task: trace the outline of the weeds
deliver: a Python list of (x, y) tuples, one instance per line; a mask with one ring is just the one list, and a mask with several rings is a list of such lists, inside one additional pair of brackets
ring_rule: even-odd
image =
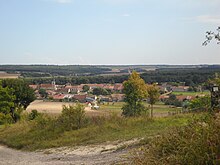
[[(33, 120), (23, 120), (17, 123), (4, 128), (0, 128), (0, 142), (11, 147), (21, 149), (28, 150), (32, 150), (49, 148), (54, 147), (71, 146), (80, 145), (95, 144), (104, 142), (109, 141), (115, 141), (119, 140), (122, 141), (129, 140), (135, 138), (140, 138), (145, 137), (154, 136), (158, 134), (162, 131), (169, 129), (169, 127), (186, 125), (187, 121), (190, 117), (189, 115), (175, 116), (165, 118), (151, 119), (146, 117), (126, 118), (121, 117), (114, 115), (103, 117), (87, 117), (83, 118), (80, 128), (74, 125), (69, 127), (64, 120), (59, 119), (63, 117), (53, 118), (46, 115), (39, 115)], [(69, 120), (65, 120), (68, 122), (75, 122)]]
[(214, 117), (209, 115), (205, 115), (199, 118), (193, 118), (187, 126), (175, 128), (159, 136), (157, 136), (152, 139), (147, 141), (147, 145), (146, 145), (138, 150), (136, 150), (131, 154), (129, 159), (132, 163), (130, 164), (143, 165), (167, 165), (165, 164), (174, 165), (189, 165), (187, 164), (193, 165), (218, 164), (220, 163), (219, 159), (220, 151), (220, 118), (212, 118)]

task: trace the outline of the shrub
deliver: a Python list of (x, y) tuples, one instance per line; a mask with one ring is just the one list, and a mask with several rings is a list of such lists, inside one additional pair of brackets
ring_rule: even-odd
[(9, 114), (0, 113), (0, 125), (6, 124), (10, 124), (13, 123), (13, 119), (11, 115)]
[(39, 111), (36, 110), (32, 110), (30, 114), (28, 114), (28, 118), (29, 120), (33, 120), (41, 114), (37, 112)]
[(195, 119), (190, 122), (190, 124), (184, 127), (174, 129), (165, 134), (156, 137), (151, 140), (148, 145), (141, 148), (133, 153), (131, 160), (131, 164), (146, 165), (177, 165), (175, 164), (182, 165), (189, 165), (187, 164), (193, 165), (218, 164), (220, 152), (220, 118), (216, 119), (208, 115), (200, 119)]
[(58, 118), (58, 122), (67, 130), (71, 130), (80, 129), (85, 123), (85, 113), (84, 106), (78, 103), (77, 102), (76, 106), (70, 106), (72, 105), (66, 106), (64, 104), (61, 116)]
[(207, 111), (211, 110), (211, 100), (210, 96), (203, 96), (205, 97), (200, 97), (195, 99), (190, 102), (189, 107), (192, 111), (200, 111), (202, 110)]

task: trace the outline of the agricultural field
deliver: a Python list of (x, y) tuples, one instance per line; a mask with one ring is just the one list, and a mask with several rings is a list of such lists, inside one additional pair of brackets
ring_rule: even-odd
[(195, 96), (204, 95), (210, 95), (210, 92), (209, 91), (199, 92), (190, 92), (186, 91), (188, 92), (172, 92), (172, 94), (177, 95), (191, 96)]
[[(27, 109), (27, 112), (31, 112), (32, 110), (36, 110), (40, 113), (44, 113), (53, 115), (57, 115), (61, 114), (63, 105), (67, 105), (66, 106), (70, 105), (74, 105), (74, 103), (62, 102), (49, 102), (41, 100), (36, 100), (30, 104)], [(91, 110), (88, 106), (87, 108), (85, 104), (85, 110), (87, 115), (92, 116), (102, 115), (103, 113), (100, 112), (96, 110)]]
[[(64, 105), (68, 106), (69, 105), (74, 105), (74, 103), (62, 102), (48, 102), (40, 100), (35, 100), (37, 101), (32, 102), (27, 109), (27, 112), (31, 112), (31, 110), (36, 110), (41, 113), (54, 114), (60, 114), (62, 111), (62, 106)], [(98, 116), (114, 114), (121, 115), (122, 111), (121, 109), (124, 103), (125, 102), (118, 102), (116, 103), (108, 103), (100, 104), (100, 109), (96, 110), (92, 110), (88, 107), (85, 105), (86, 114), (90, 116)], [(173, 108), (162, 103), (158, 102), (155, 106), (154, 104), (154, 116), (157, 117), (161, 117), (166, 116), (171, 112), (177, 113), (182, 109), (180, 108)], [(146, 106), (148, 107), (149, 106), (146, 102)]]
[(0, 71), (0, 79), (4, 79), (8, 78), (13, 79), (17, 78), (21, 75), (19, 74), (11, 74), (4, 72)]

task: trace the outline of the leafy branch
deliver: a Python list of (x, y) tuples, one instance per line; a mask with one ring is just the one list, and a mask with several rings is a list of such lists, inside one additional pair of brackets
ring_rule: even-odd
[(217, 32), (207, 31), (206, 34), (206, 39), (203, 43), (202, 45), (205, 46), (209, 43), (211, 43), (209, 42), (213, 39), (217, 40), (217, 44), (220, 44), (220, 27), (219, 27), (215, 30), (217, 30)]

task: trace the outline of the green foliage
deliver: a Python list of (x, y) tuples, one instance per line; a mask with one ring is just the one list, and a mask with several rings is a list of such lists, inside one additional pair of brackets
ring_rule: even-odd
[(220, 27), (219, 27), (215, 30), (217, 30), (217, 32), (207, 31), (206, 34), (206, 39), (203, 43), (203, 46), (205, 46), (209, 43), (210, 43), (211, 40), (214, 39), (217, 41), (217, 44), (220, 44)]
[(148, 98), (148, 102), (151, 106), (151, 117), (153, 117), (153, 105), (159, 100), (160, 92), (159, 94), (159, 89), (156, 84), (151, 84), (153, 85), (147, 85)]
[(39, 93), (42, 98), (47, 98), (48, 94), (46, 91), (46, 90), (41, 88), (40, 90), (39, 88)]
[(182, 102), (177, 99), (176, 96), (177, 95), (171, 94), (167, 100), (166, 98), (164, 102), (166, 106), (167, 105), (172, 105), (177, 107), (181, 107), (182, 106)]
[(175, 128), (168, 132), (156, 137), (149, 141), (147, 145), (142, 147), (139, 151), (134, 152), (131, 156), (130, 163), (128, 164), (141, 165), (189, 165), (187, 164), (194, 165), (216, 165), (220, 163), (219, 157), (220, 153), (220, 120), (219, 115), (217, 119), (213, 118), (213, 116), (205, 115), (204, 117), (198, 118), (193, 119), (187, 126)]
[(88, 85), (84, 85), (83, 88), (83, 92), (88, 92), (90, 88)]
[(12, 116), (9, 114), (0, 113), (0, 125), (6, 124), (10, 124), (14, 122)]
[(37, 112), (39, 111), (35, 110), (32, 110), (31, 113), (28, 114), (28, 118), (29, 120), (33, 120), (39, 116), (41, 114)]
[(0, 113), (7, 114), (9, 114), (11, 111), (13, 107), (14, 109), (14, 104), (15, 96), (12, 95), (12, 91), (13, 92), (11, 89), (7, 88), (2, 88), (0, 85)]
[(192, 111), (209, 111), (211, 108), (211, 100), (210, 96), (203, 96), (205, 97), (200, 97), (195, 99), (191, 101), (190, 100), (189, 107)]
[(85, 110), (84, 106), (78, 103), (77, 102), (76, 106), (70, 106), (72, 105), (66, 106), (64, 104), (61, 116), (57, 119), (66, 130), (71, 130), (80, 129), (85, 123)]
[(12, 95), (12, 90), (8, 88), (2, 88), (0, 85), (0, 125), (2, 124), (11, 123), (13, 122), (14, 112), (13, 110), (15, 109), (14, 100), (15, 100), (15, 96)]
[(106, 116), (96, 116), (88, 118), (86, 124), (81, 129), (68, 130), (65, 128), (66, 124), (59, 121), (59, 118), (54, 118), (44, 115), (40, 115), (33, 120), (20, 121), (15, 124), (9, 126), (4, 128), (0, 128), (0, 143), (4, 144), (11, 147), (19, 149), (32, 150), (42, 149), (55, 147), (72, 146), (78, 145), (97, 144), (103, 143), (107, 141), (119, 141), (129, 140), (135, 138), (151, 137), (156, 135), (174, 126), (178, 126), (185, 125), (187, 121), (190, 116), (187, 115), (183, 116), (163, 118), (154, 119), (154, 120), (144, 117), (127, 118), (119, 117), (118, 115)]
[(99, 88), (94, 88), (92, 93), (94, 94), (92, 95), (107, 95), (111, 94), (110, 91), (105, 90), (107, 89)]
[(146, 98), (147, 96), (147, 89), (146, 85), (144, 81), (137, 72), (133, 71), (131, 75), (128, 80), (123, 83), (125, 96), (125, 103), (126, 103), (122, 108), (123, 112), (121, 113), (125, 116), (137, 116), (141, 115), (142, 111), (144, 111), (147, 109), (142, 104), (142, 100)]
[(25, 81), (20, 79), (5, 79), (3, 80), (2, 81), (2, 86), (3, 88), (7, 87), (13, 89), (13, 95), (17, 96), (16, 97), (14, 101), (15, 105), (18, 106), (23, 107), (25, 110), (29, 104), (33, 101), (35, 100), (35, 95), (33, 89), (31, 89)]

